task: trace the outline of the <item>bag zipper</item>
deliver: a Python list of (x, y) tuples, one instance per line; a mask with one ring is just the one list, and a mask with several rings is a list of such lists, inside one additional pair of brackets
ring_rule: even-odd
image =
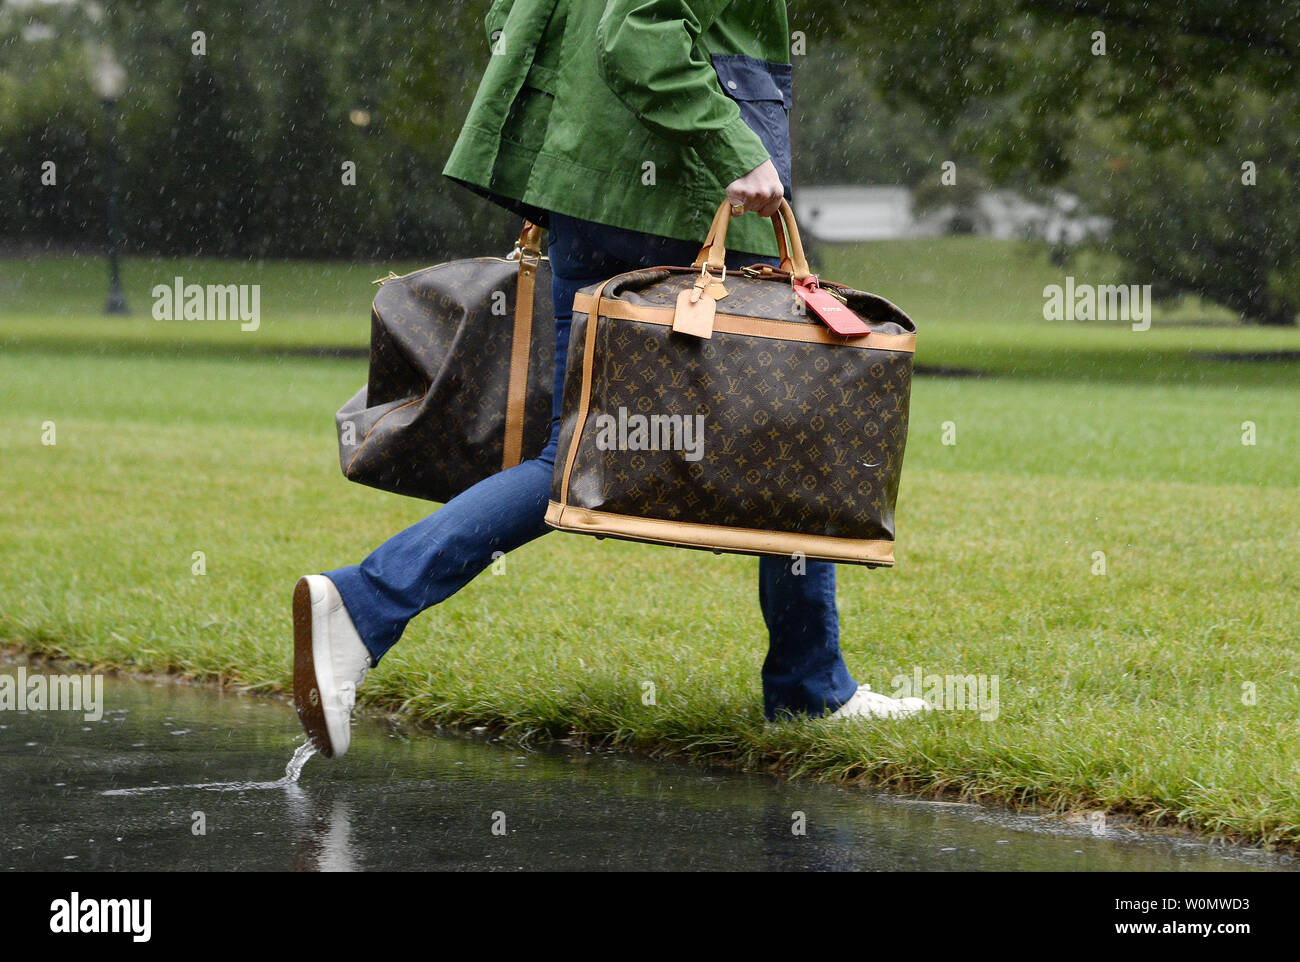
[[(390, 281), (402, 279), (441, 265), (428, 265), (430, 266), (417, 269), (399, 276), (390, 270), (386, 276), (373, 280), (371, 285), (380, 286)], [(518, 263), (518, 258), (508, 256), (504, 257), (497, 257), (489, 255), (475, 259), (488, 259), (505, 263)], [(547, 255), (541, 255), (539, 260), (548, 260)]]

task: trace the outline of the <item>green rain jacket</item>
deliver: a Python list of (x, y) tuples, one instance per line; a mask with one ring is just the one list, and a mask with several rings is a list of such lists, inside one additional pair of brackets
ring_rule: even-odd
[[(785, 0), (496, 0), (485, 20), (491, 55), (465, 123), (443, 171), (447, 176), (545, 227), (547, 210), (618, 227), (702, 242), (727, 184), (771, 158), (790, 194), (790, 150), (788, 120), (792, 92)], [(776, 251), (770, 222), (749, 214), (732, 224), (727, 237), (730, 249), (769, 255)]]

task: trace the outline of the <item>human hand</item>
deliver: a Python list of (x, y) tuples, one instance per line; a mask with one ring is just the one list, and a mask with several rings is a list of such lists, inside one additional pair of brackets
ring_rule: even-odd
[(733, 208), (733, 216), (737, 205), (743, 205), (745, 211), (752, 211), (766, 217), (777, 213), (784, 196), (784, 191), (775, 167), (770, 158), (748, 173), (737, 179), (727, 186), (726, 195)]

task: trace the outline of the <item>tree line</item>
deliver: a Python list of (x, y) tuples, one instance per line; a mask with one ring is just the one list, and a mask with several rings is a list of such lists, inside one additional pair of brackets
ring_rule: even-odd
[[(1260, 323), (1294, 324), (1300, 301), (1300, 106), (1294, 72), (1300, 56), (1300, 6), (1278, 0), (945, 0), (829, 4), (792, 0), (788, 6), (796, 44), (795, 164), (798, 183), (903, 184), (934, 200), (943, 162), (957, 164), (956, 199), (984, 186), (1065, 187), (1114, 225), (1099, 245), (1123, 259), (1132, 283), (1151, 283), (1158, 295), (1199, 294)], [(512, 218), (440, 176), (489, 52), (482, 23), (488, 0), (451, 4), (395, 0), (359, 5), (303, 0), (134, 0), (101, 5), (84, 2), (0, 7), (0, 240), (93, 249), (105, 235), (107, 122), (88, 80), (88, 47), (110, 43), (130, 77), (119, 106), (118, 167), (127, 250), (236, 256), (442, 257), (484, 251), (483, 237), (508, 238)]]

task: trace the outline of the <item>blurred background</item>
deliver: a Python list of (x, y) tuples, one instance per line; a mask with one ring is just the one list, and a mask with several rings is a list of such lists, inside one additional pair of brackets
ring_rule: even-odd
[[(1300, 18), (1293, 3), (1234, 0), (1054, 0), (831, 3), (794, 0), (789, 5), (795, 78), (796, 205), (812, 238), (847, 241), (956, 233), (1044, 239), (1059, 262), (1086, 244), (1122, 258), (1128, 283), (1153, 283), (1158, 295), (1199, 294), (1252, 323), (1293, 325), (1300, 300), (1300, 99), (1294, 73), (1300, 50)], [(106, 247), (112, 225), (125, 252), (256, 257), (418, 257), (428, 261), (483, 251), (484, 236), (508, 237), (514, 220), (439, 176), (488, 54), (483, 26), (488, 0), (438, 5), (409, 0), (356, 4), (303, 0), (99, 2), (88, 0), (5, 0), (0, 10), (0, 240), (6, 251), (88, 251)], [(42, 162), (56, 160), (59, 189), (42, 189)], [(356, 163), (356, 187), (340, 186), (340, 157)], [(119, 190), (118, 224), (108, 224), (112, 181)]]

